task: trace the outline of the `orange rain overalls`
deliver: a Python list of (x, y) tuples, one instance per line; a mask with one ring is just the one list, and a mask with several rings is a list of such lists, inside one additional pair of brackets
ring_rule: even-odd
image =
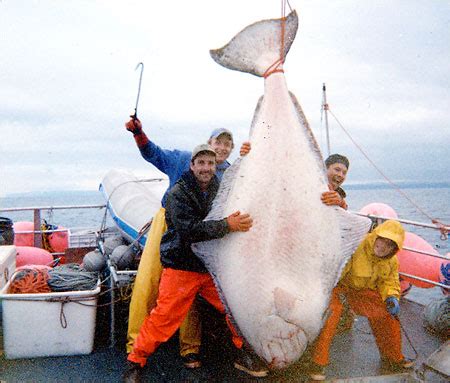
[[(141, 326), (145, 318), (156, 305), (160, 280), (162, 271), (162, 267), (160, 259), (160, 245), (162, 236), (167, 229), (165, 218), (165, 209), (161, 208), (154, 217), (151, 226), (141, 259), (134, 285), (130, 304), (127, 337), (127, 353), (131, 352), (135, 340), (139, 332)], [(197, 302), (195, 301), (180, 328), (179, 340), (180, 344), (180, 355), (184, 356), (190, 353), (200, 353), (201, 331), (200, 315)]]
[[(198, 293), (222, 313), (225, 313), (225, 309), (220, 299), (211, 277), (209, 273), (204, 273), (164, 268), (161, 277), (156, 307), (151, 312), (145, 319), (142, 325), (139, 333), (134, 343), (133, 350), (128, 356), (128, 360), (139, 364), (143, 367), (146, 363), (147, 359), (157, 348), (162, 343), (168, 341), (180, 326), (189, 310)], [(242, 348), (243, 339), (238, 335), (227, 316), (227, 323), (232, 333), (233, 342), (237, 348)]]
[(400, 299), (400, 288), (398, 270), (398, 261), (396, 256), (381, 258), (375, 256), (373, 250), (375, 241), (378, 236), (393, 240), (397, 245), (399, 250), (403, 247), (404, 229), (398, 221), (388, 220), (376, 228), (373, 232), (368, 234), (358, 247), (344, 270), (340, 281), (333, 291), (329, 308), (331, 312), (315, 344), (312, 357), (313, 362), (324, 367), (329, 363), (329, 350), (335, 334), (343, 309), (343, 304), (340, 298), (342, 296), (347, 301), (349, 306), (356, 314), (367, 317), (375, 338), (381, 356), (393, 362), (400, 362), (404, 357), (402, 353), (401, 332), (399, 321), (390, 315), (386, 308), (384, 301), (390, 296)]

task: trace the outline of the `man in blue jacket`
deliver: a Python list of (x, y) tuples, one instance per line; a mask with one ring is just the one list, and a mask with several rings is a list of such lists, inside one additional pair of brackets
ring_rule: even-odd
[[(168, 190), (176, 183), (183, 173), (189, 170), (192, 152), (186, 151), (162, 149), (148, 138), (142, 128), (141, 122), (137, 119), (131, 119), (125, 125), (126, 129), (132, 133), (143, 158), (152, 164), (169, 177), (169, 187), (163, 197), (162, 206), (153, 219), (144, 250), (141, 258), (130, 304), (127, 340), (127, 352), (131, 352), (134, 342), (145, 317), (156, 304), (162, 268), (160, 260), (160, 244), (162, 236), (167, 228), (165, 220), (165, 207)], [(180, 329), (180, 353), (186, 368), (197, 368), (201, 366), (199, 354), (201, 342), (201, 330), (199, 316), (195, 303), (188, 314)], [(232, 134), (229, 130), (220, 127), (212, 132), (208, 142), (216, 153), (216, 176), (221, 179), (224, 172), (230, 165), (227, 160), (234, 146)], [(241, 155), (246, 154), (247, 147), (245, 142), (241, 149)]]

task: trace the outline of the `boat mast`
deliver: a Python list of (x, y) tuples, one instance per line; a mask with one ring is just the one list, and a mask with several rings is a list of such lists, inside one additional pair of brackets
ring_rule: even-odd
[(323, 85), (323, 89), (322, 87), (323, 93), (322, 110), (324, 111), (325, 119), (326, 138), (327, 144), (327, 148), (328, 156), (331, 154), (330, 145), (329, 131), (328, 124), (328, 106), (326, 98), (326, 86), (324, 82)]

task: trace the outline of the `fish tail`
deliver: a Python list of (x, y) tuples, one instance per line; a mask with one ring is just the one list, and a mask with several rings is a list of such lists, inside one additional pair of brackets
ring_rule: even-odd
[(286, 18), (263, 20), (250, 25), (234, 36), (230, 42), (220, 49), (210, 50), (211, 57), (219, 64), (229, 69), (253, 74), (259, 77), (264, 77), (273, 65), (278, 62), (282, 63), (288, 52), (294, 40), (298, 27), (298, 16), (294, 9)]

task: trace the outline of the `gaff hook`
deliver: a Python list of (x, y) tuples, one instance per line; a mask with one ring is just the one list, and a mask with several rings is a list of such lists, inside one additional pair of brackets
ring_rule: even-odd
[(140, 95), (142, 78), (144, 67), (144, 65), (141, 61), (140, 63), (138, 63), (135, 69), (136, 71), (141, 65), (141, 71), (139, 80), (139, 84), (136, 102), (134, 114), (130, 116), (133, 120), (136, 120), (137, 118), (137, 109)]

